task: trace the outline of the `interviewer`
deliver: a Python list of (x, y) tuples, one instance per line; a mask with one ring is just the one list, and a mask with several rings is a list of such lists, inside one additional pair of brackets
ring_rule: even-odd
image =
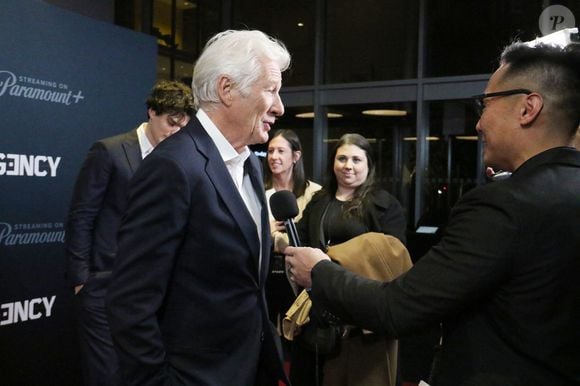
[(331, 261), (318, 249), (288, 247), (285, 251), (293, 281), (311, 289), (311, 300), (345, 321), (378, 333), (396, 337), (439, 323), (443, 324), (443, 343), (431, 381), (432, 386), (500, 385), (505, 386), (526, 385), (559, 386), (580, 384), (580, 152), (572, 147), (580, 119), (580, 56), (578, 51), (543, 45), (531, 47), (523, 43), (513, 43), (503, 51), (499, 67), (491, 77), (484, 94), (474, 97), (483, 111), (476, 128), (484, 143), (484, 159), (486, 166), (512, 172), (511, 177), (473, 190), (461, 198), (453, 210), (445, 233), (440, 243), (434, 247), (407, 273), (390, 283), (371, 281), (352, 274)]

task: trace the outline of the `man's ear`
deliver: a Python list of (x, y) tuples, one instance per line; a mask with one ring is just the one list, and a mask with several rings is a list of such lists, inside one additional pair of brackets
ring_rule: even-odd
[(520, 122), (522, 126), (527, 126), (533, 123), (543, 109), (544, 105), (543, 99), (541, 95), (537, 93), (532, 93), (527, 95), (521, 110)]
[(225, 75), (219, 77), (217, 84), (217, 90), (218, 96), (222, 104), (223, 104), (229, 107), (232, 102), (232, 97), (233, 83), (229, 77)]

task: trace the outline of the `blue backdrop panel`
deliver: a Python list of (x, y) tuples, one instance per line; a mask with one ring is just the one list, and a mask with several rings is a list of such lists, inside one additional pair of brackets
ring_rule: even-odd
[(31, 0), (3, 0), (0, 6), (0, 315), (0, 385), (80, 385), (74, 319), (71, 309), (72, 291), (65, 283), (64, 230), (63, 226), (77, 173), (89, 147), (96, 139), (127, 131), (146, 119), (145, 100), (155, 81), (157, 46), (154, 38), (72, 13), (39, 1)]

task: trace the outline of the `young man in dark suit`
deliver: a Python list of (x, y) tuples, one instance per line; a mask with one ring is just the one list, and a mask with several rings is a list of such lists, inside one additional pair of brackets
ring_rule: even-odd
[(580, 152), (572, 146), (580, 121), (580, 54), (577, 45), (564, 48), (553, 46), (515, 43), (504, 49), (499, 67), (491, 77), (484, 94), (474, 97), (483, 110), (476, 128), (484, 143), (484, 161), (487, 166), (513, 173), (510, 177), (473, 190), (461, 198), (452, 211), (448, 225), (440, 243), (434, 247), (406, 274), (390, 283), (372, 282), (353, 275), (333, 263), (318, 249), (289, 248), (285, 251), (295, 282), (310, 288), (314, 303), (348, 322), (376, 332), (397, 337), (439, 323), (443, 326), (443, 341), (430, 384), (434, 386), (527, 386), (534, 385), (551, 386), (580, 385)]
[(267, 142), (269, 129), (285, 111), (279, 94), (283, 71), (289, 67), (290, 56), (283, 44), (259, 31), (230, 31), (218, 34), (209, 40), (195, 65), (192, 86), (198, 112), (188, 125), (158, 146), (153, 154), (145, 160), (131, 182), (128, 208), (119, 232), (119, 257), (116, 262), (107, 300), (111, 330), (126, 385), (149, 385), (234, 386), (277, 385), (277, 379), (284, 380), (279, 338), (269, 320), (264, 291), (271, 246), (268, 213), (259, 161), (247, 145)]
[(148, 120), (129, 132), (97, 141), (91, 147), (81, 169), (76, 182), (68, 216), (66, 230), (67, 280), (74, 289), (76, 313), (78, 325), (83, 379), (83, 385), (119, 385), (118, 365), (109, 330), (104, 305), (104, 299), (117, 251), (116, 235), (127, 203), (128, 182), (144, 158), (162, 141), (188, 123), (193, 111), (193, 99), (190, 87), (175, 81), (160, 81), (154, 87), (146, 102)]

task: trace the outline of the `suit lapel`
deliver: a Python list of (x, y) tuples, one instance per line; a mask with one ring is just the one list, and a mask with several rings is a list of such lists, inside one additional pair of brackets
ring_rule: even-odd
[(142, 162), (141, 150), (139, 144), (137, 133), (136, 129), (128, 133), (127, 133), (122, 145), (128, 163), (132, 173), (134, 173)]
[(258, 261), (260, 244), (255, 223), (238, 191), (226, 166), (221, 157), (217, 148), (197, 118), (193, 117), (187, 127), (198, 149), (207, 159), (206, 172), (209, 178), (226, 205), (232, 216), (238, 225), (251, 252), (251, 254), (256, 260), (256, 267)]
[(260, 282), (262, 282), (266, 279), (266, 275), (268, 271), (269, 264), (270, 244), (271, 246), (268, 208), (266, 201), (265, 192), (262, 175), (261, 166), (258, 158), (252, 153), (246, 162), (245, 167), (252, 183), (253, 188), (260, 202), (261, 208), (261, 221), (262, 227), (261, 232), (262, 246), (262, 262), (260, 274)]

